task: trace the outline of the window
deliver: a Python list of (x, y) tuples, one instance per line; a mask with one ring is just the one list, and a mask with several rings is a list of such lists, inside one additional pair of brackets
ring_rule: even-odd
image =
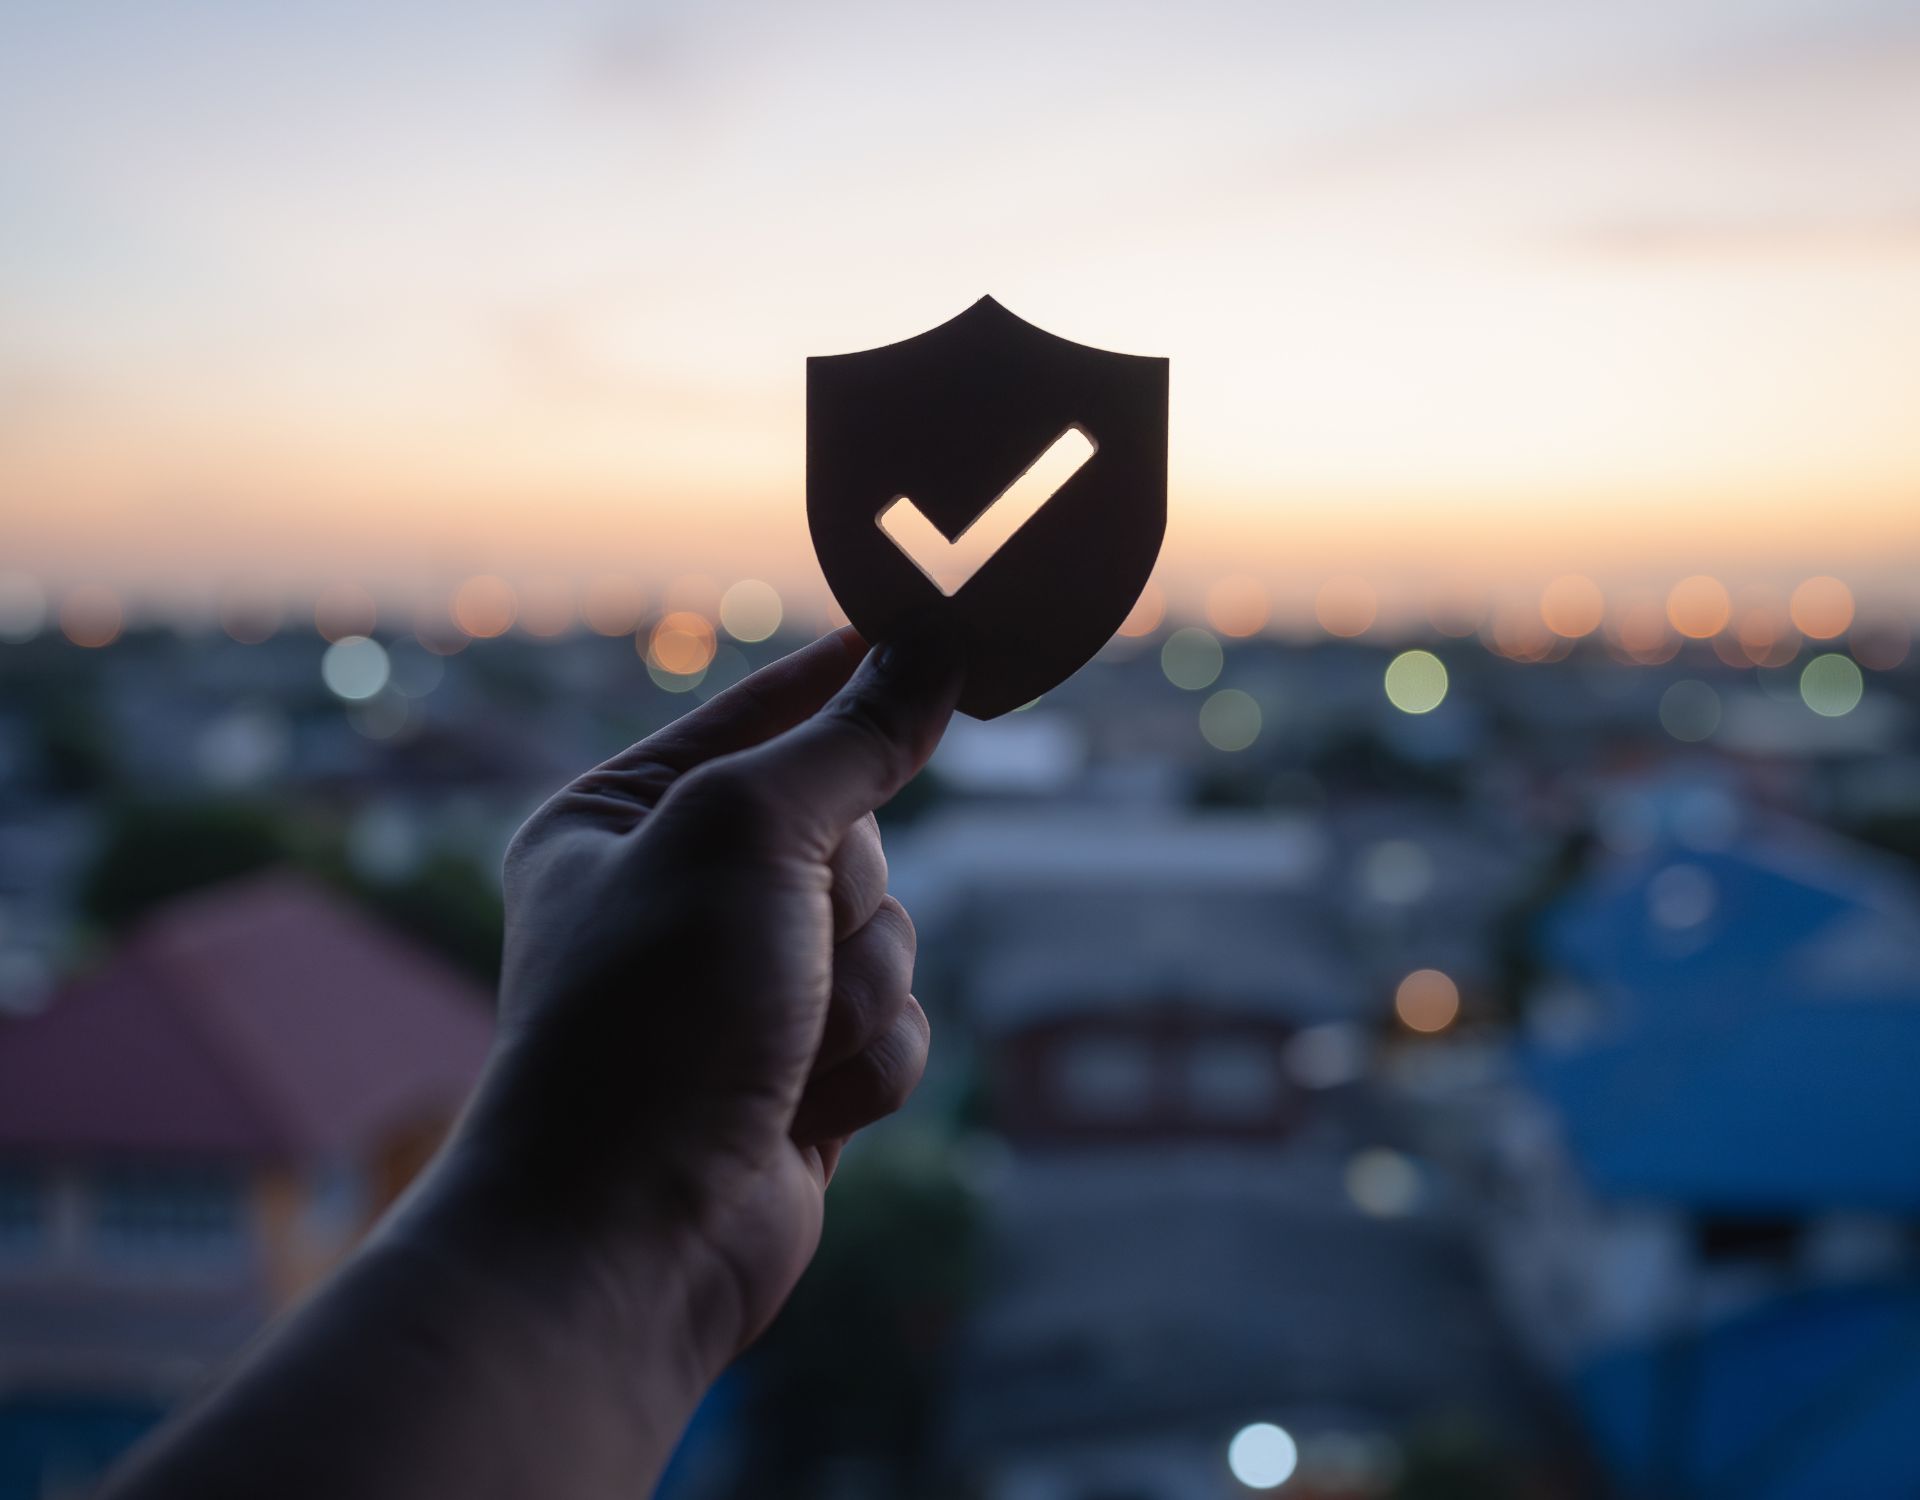
[(120, 1169), (100, 1174), (92, 1185), (92, 1227), (95, 1244), (102, 1254), (125, 1261), (198, 1261), (222, 1259), (238, 1254), (245, 1245), (242, 1183), (236, 1174), (202, 1169)]
[(44, 1179), (40, 1173), (24, 1168), (0, 1167), (0, 1260), (28, 1259), (40, 1253), (46, 1244), (48, 1221), (48, 1196)]

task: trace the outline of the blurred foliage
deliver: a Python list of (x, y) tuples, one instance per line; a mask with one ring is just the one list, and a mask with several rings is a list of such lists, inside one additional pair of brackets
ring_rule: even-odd
[(121, 931), (154, 907), (182, 894), (295, 860), (295, 842), (284, 819), (262, 805), (236, 801), (129, 803), (110, 811), (99, 847), (81, 882), (80, 901), (84, 916), (111, 931)]
[(753, 1391), (745, 1427), (755, 1434), (753, 1465), (742, 1478), (740, 1495), (798, 1497), (822, 1493), (834, 1465), (857, 1459), (884, 1477), (883, 1493), (934, 1497), (946, 1493), (929, 1469), (953, 1340), (975, 1286), (978, 1265), (979, 1211), (946, 1143), (896, 1132), (857, 1146), (831, 1184), (821, 1247), (789, 1302), (749, 1360)]
[(346, 856), (340, 829), (333, 819), (302, 818), (262, 803), (240, 799), (207, 800), (124, 803), (108, 811), (100, 844), (81, 880), (80, 905), (86, 919), (111, 933), (120, 933), (160, 905), (191, 892), (277, 867), (296, 868), (338, 889), (362, 906), (375, 921), (423, 944), (489, 985), (497, 978), (503, 921), (501, 899), (493, 874), (472, 859), (448, 850), (429, 851), (407, 874), (377, 879), (358, 873)]
[(1415, 1431), (1405, 1444), (1399, 1476), (1392, 1490), (1392, 1500), (1521, 1500), (1521, 1496), (1533, 1493), (1513, 1455), (1477, 1427), (1466, 1423), (1449, 1423)]

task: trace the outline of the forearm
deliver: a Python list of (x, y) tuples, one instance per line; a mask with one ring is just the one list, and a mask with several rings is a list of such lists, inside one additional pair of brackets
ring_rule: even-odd
[(106, 1491), (111, 1500), (346, 1497), (359, 1500), (440, 1495), (626, 1499), (648, 1493), (713, 1372), (691, 1337), (687, 1269), (671, 1243), (628, 1242), (613, 1256), (597, 1256), (534, 1221), (458, 1152), (441, 1163), (397, 1216), (203, 1404), (160, 1436)]

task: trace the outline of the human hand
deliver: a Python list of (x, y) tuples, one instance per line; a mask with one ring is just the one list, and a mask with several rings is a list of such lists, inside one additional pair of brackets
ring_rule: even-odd
[(935, 656), (884, 648), (863, 664), (860, 638), (841, 630), (772, 665), (560, 791), (516, 835), (505, 862), (507, 931), (497, 1056), (456, 1149), (510, 1189), (529, 1217), (560, 1226), (617, 1278), (628, 1245), (668, 1238), (691, 1299), (695, 1357), (713, 1373), (769, 1322), (809, 1261), (820, 1235), (824, 1191), (846, 1137), (901, 1105), (920, 1077), (928, 1047), (927, 1019), (910, 992), (915, 934), (904, 909), (886, 893), (887, 867), (873, 813), (926, 763), (954, 707), (960, 675)]

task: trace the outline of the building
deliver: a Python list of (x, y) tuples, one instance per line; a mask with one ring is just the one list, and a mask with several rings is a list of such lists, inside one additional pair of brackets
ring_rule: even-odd
[(1534, 1129), (1515, 1133), (1505, 1278), (1544, 1354), (1562, 1368), (1619, 1483), (1631, 1493), (1797, 1497), (1909, 1493), (1920, 1486), (1920, 1458), (1910, 1439), (1920, 1414), (1920, 1118), (1911, 1094), (1920, 1065), (1920, 890), (1898, 864), (1806, 829), (1775, 823), (1720, 829), (1706, 844), (1663, 838), (1641, 852), (1605, 859), (1546, 916), (1540, 943), (1551, 974), (1534, 1005), (1522, 1066), (1538, 1106)]
[(0, 1500), (73, 1493), (349, 1249), (433, 1152), (477, 1075), (490, 1040), (489, 998), (476, 987), (311, 882), (279, 873), (192, 895), (158, 911), (103, 965), (69, 983), (40, 1014), (0, 1021)]

